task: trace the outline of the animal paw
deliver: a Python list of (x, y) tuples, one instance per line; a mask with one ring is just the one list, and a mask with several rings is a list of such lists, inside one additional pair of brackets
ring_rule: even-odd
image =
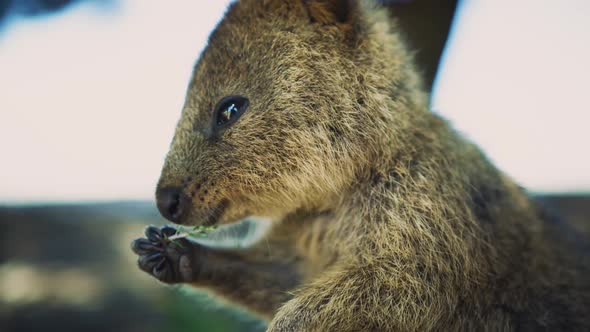
[(194, 260), (197, 245), (185, 239), (179, 239), (171, 240), (168, 238), (176, 234), (176, 229), (169, 226), (165, 226), (161, 228), (153, 226), (148, 226), (145, 231), (146, 238), (141, 238), (134, 240), (131, 244), (131, 249), (139, 256), (138, 261), (139, 268), (159, 280), (166, 283), (176, 283), (189, 282), (194, 280), (196, 274)]

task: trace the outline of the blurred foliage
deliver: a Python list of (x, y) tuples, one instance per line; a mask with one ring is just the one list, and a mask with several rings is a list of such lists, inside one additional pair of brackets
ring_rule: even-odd
[(78, 2), (91, 1), (106, 5), (112, 5), (116, 0), (0, 0), (0, 25), (5, 18), (7, 18), (8, 14), (13, 13), (22, 16), (38, 16), (50, 14), (58, 12)]
[(239, 311), (231, 311), (222, 309), (217, 305), (212, 303), (214, 300), (203, 294), (193, 294), (193, 292), (177, 292), (172, 296), (163, 298), (160, 308), (164, 315), (165, 319), (165, 326), (168, 331), (178, 332), (201, 331), (217, 332), (236, 331), (253, 332), (266, 330), (264, 324), (247, 316)]
[(189, 287), (171, 287), (163, 285), (137, 268), (136, 257), (129, 248), (130, 240), (142, 236), (145, 225), (165, 223), (151, 202), (119, 202), (119, 203), (22, 207), (0, 207), (0, 308), (0, 332), (23, 331), (118, 331), (125, 332), (240, 331), (264, 331), (264, 323), (242, 311), (227, 305), (221, 305), (203, 292), (196, 291)]

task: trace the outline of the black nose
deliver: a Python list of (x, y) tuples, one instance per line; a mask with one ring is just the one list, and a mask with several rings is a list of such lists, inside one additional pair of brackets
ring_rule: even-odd
[(182, 190), (176, 187), (164, 187), (166, 188), (158, 189), (156, 194), (157, 206), (162, 216), (167, 219), (178, 224), (187, 212), (190, 204), (188, 197), (182, 192)]

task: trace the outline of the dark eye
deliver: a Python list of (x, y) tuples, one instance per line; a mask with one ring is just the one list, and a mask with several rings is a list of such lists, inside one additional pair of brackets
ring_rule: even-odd
[(215, 109), (215, 120), (214, 125), (216, 129), (224, 128), (229, 126), (232, 124), (244, 113), (248, 106), (249, 102), (247, 98), (240, 96), (227, 96), (222, 99), (217, 105)]

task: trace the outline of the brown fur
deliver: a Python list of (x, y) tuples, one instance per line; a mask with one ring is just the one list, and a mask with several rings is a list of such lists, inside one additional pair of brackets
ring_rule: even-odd
[[(408, 48), (400, 39), (395, 22), (369, 1), (304, 0), (242, 0), (232, 5), (214, 33), (196, 68), (187, 94), (186, 103), (158, 186), (181, 186), (193, 203), (186, 223), (197, 224), (214, 214), (219, 224), (231, 223), (250, 215), (271, 217), (275, 224), (261, 243), (245, 250), (212, 249), (194, 245), (189, 264), (196, 274), (177, 281), (205, 287), (270, 319), (269, 331), (431, 331), (589, 330), (588, 255), (559, 236), (562, 226), (546, 222), (523, 190), (499, 172), (473, 144), (459, 136), (444, 120), (428, 111), (428, 99)], [(249, 110), (219, 137), (211, 134), (210, 124), (214, 105), (224, 96), (238, 94), (250, 98)]]

